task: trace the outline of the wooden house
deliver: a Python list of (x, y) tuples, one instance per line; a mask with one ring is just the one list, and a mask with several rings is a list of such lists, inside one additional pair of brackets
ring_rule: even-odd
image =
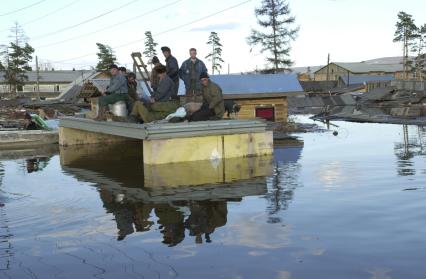
[(238, 119), (252, 119), (258, 117), (266, 119), (270, 121), (283, 122), (287, 121), (288, 115), (288, 104), (287, 97), (291, 96), (304, 95), (303, 90), (295, 74), (250, 74), (242, 75), (232, 74), (230, 75), (214, 75), (210, 77), (212, 81), (218, 84), (222, 89), (225, 100), (232, 100), (241, 106), (240, 110), (234, 117)]

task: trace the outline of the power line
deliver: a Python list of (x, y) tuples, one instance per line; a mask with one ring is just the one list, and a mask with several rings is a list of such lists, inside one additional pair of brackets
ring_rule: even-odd
[[(155, 34), (154, 35), (158, 36), (175, 30), (192, 24), (206, 19), (235, 8), (247, 3), (251, 1), (252, 0), (246, 0), (237, 4), (224, 9), (211, 14), (184, 24), (178, 26)], [(58, 61), (52, 61), (55, 63), (61, 63), (67, 61), (75, 60), (81, 58), (87, 57), (89, 56), (96, 55), (96, 53), (89, 53), (91, 54), (87, 54), (76, 57), (71, 58)], [(126, 43), (118, 46), (112, 47), (114, 49), (122, 48), (123, 47), (137, 43), (144, 40), (144, 38), (142, 38), (137, 40)]]
[(96, 16), (83, 21), (74, 25), (69, 26), (52, 32), (40, 35), (40, 36), (33, 37), (32, 41), (33, 40), (36, 40), (47, 37), (53, 35), (57, 34), (57, 33), (65, 31), (82, 25), (92, 21), (109, 14), (117, 11), (135, 2), (140, 1), (138, 0), (133, 0), (131, 1), (126, 3), (118, 7), (108, 11)]
[(48, 0), (42, 0), (40, 1), (39, 1), (29, 5), (22, 8), (17, 9), (3, 14), (0, 14), (0, 16), (6, 16), (11, 14), (16, 13), (29, 8), (39, 4)]
[[(45, 14), (44, 15), (29, 21), (19, 25), (23, 26), (28, 25), (28, 24), (33, 23), (37, 21), (41, 20), (58, 12), (74, 4), (81, 0), (76, 0), (72, 2), (53, 11)], [(4, 32), (10, 30), (9, 28), (5, 28), (7, 29), (0, 30), (0, 32)]]
[(51, 12), (44, 14), (44, 15), (37, 18), (29, 21), (22, 24), (20, 25), (24, 26), (27, 25), (31, 23), (33, 23), (40, 20), (52, 15), (62, 10), (67, 8), (72, 5), (80, 1), (81, 0), (76, 0)]
[(74, 40), (101, 32), (102, 31), (113, 28), (117, 26), (140, 18), (147, 15), (151, 14), (167, 7), (169, 7), (173, 5), (183, 1), (184, 0), (179, 0), (167, 4), (149, 11), (136, 16), (126, 20), (113, 24), (110, 25), (97, 30), (74, 37), (70, 38), (61, 41), (34, 47), (37, 49), (48, 47), (60, 44)]

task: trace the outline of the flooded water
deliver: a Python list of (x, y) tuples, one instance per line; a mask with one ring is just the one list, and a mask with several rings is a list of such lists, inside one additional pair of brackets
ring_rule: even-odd
[(424, 278), (426, 273), (426, 127), (379, 124), (333, 122), (332, 131), (337, 131), (336, 137), (330, 132), (300, 134), (299, 140), (276, 142), (274, 157), (229, 160), (157, 167), (143, 167), (141, 160), (141, 145), (84, 147), (61, 149), (55, 147), (32, 151), (0, 152), (0, 223), (0, 278), (278, 278)]

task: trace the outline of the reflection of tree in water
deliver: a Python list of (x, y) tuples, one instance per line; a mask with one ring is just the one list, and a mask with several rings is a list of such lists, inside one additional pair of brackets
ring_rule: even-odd
[[(163, 237), (162, 242), (170, 247), (176, 246), (184, 240), (185, 236), (185, 230), (189, 230), (189, 236), (195, 237), (195, 243), (202, 243), (203, 235), (206, 242), (212, 242), (211, 235), (217, 227), (225, 226), (227, 219), (227, 201), (179, 201), (164, 203), (153, 203), (140, 201), (136, 202), (121, 200), (109, 192), (101, 189), (100, 194), (102, 200), (107, 211), (115, 216), (118, 232), (117, 240), (122, 240), (127, 236), (135, 232), (142, 232), (152, 230), (154, 224), (151, 213), (156, 214), (158, 227)], [(190, 213), (186, 216), (181, 208), (187, 208)]]
[[(10, 259), (13, 255), (12, 250), (12, 246), (10, 240), (12, 236), (9, 229), (5, 205), (5, 198), (2, 190), (0, 193), (0, 271), (4, 270), (8, 270), (10, 267)], [(2, 163), (0, 161), (0, 189), (3, 184), (2, 184), (4, 176), (4, 168)]]
[(291, 200), (293, 199), (294, 191), (300, 184), (298, 177), (298, 174), (300, 170), (300, 165), (296, 162), (277, 162), (274, 170), (274, 174), (271, 181), (270, 186), (268, 184), (268, 192), (265, 196), (268, 202), (267, 210), (269, 214), (268, 223), (277, 223), (281, 222), (281, 218), (276, 216), (279, 211), (287, 209)]
[(416, 171), (414, 163), (412, 159), (417, 156), (422, 156), (426, 155), (426, 127), (420, 126), (411, 126), (403, 125), (402, 129), (403, 131), (403, 142), (395, 143), (394, 148), (394, 152), (398, 159), (397, 164), (397, 169), (398, 175), (402, 176), (415, 175)]

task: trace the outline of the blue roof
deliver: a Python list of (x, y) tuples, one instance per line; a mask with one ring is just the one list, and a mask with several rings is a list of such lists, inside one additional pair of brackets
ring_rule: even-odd
[[(349, 75), (349, 85), (357, 84), (361, 84), (369, 82), (378, 81), (391, 81), (395, 79), (396, 78), (392, 75)], [(348, 85), (347, 83), (348, 77), (347, 75), (341, 75), (340, 77), (344, 83)]]
[[(229, 75), (211, 75), (210, 78), (213, 82), (217, 83), (221, 88), (224, 94), (248, 94), (273, 93), (304, 92), (297, 78), (297, 74), (231, 74)], [(179, 88), (179, 95), (185, 95), (185, 87), (183, 81), (180, 79)], [(143, 81), (139, 81), (142, 91), (148, 92)]]
[(297, 74), (254, 74), (236, 75), (230, 74), (232, 75), (213, 75), (209, 78), (221, 87), (224, 94), (243, 94), (266, 93), (276, 93), (299, 92), (304, 92), (297, 78)]

